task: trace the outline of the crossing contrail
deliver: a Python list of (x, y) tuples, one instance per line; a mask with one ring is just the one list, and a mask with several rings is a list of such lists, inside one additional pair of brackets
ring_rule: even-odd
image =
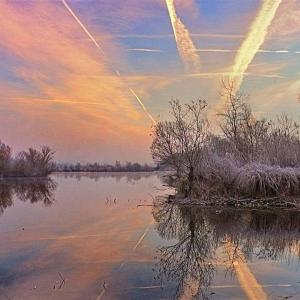
[(190, 35), (189, 31), (178, 17), (175, 8), (173, 0), (166, 0), (166, 3), (173, 30), (179, 54), (187, 70), (194, 71), (199, 71), (200, 67), (200, 60), (198, 54), (196, 53), (196, 49)]
[[(232, 49), (228, 49), (210, 48), (199, 48), (201, 49), (196, 49), (196, 52), (218, 52), (231, 53), (240, 52), (240, 50)], [(300, 51), (282, 50), (269, 50), (261, 49), (256, 52), (258, 53), (262, 53), (279, 54), (284, 54), (288, 53), (295, 54), (299, 54), (300, 52)]]
[[(243, 82), (246, 72), (248, 68), (255, 56), (257, 52), (259, 52), (260, 48), (263, 44), (267, 35), (269, 26), (270, 26), (276, 14), (278, 8), (282, 1), (283, 0), (263, 0), (262, 5), (254, 20), (251, 25), (247, 35), (237, 52), (229, 79), (230, 85), (232, 82), (234, 89), (234, 93), (238, 92)], [(223, 95), (219, 101), (209, 113), (209, 119), (214, 122), (216, 112), (223, 108), (226, 103), (228, 99), (227, 95)]]
[[(72, 9), (65, 0), (61, 0), (63, 4), (65, 7), (76, 21), (80, 26), (81, 28), (93, 43), (101, 53), (103, 55), (105, 55), (105, 53), (103, 49), (96, 40), (93, 36), (81, 21), (77, 16)], [(138, 96), (133, 89), (127, 86), (127, 87), (130, 92), (135, 98), (142, 108), (143, 110), (152, 122), (153, 124), (157, 124), (156, 123), (153, 117), (147, 109), (143, 102), (142, 101)], [(117, 75), (117, 76), (121, 77), (119, 72), (116, 69), (115, 72)]]
[(276, 14), (278, 8), (282, 1), (283, 0), (264, 0), (261, 8), (250, 28), (246, 37), (238, 51), (234, 62), (233, 69), (233, 75), (230, 76), (229, 81), (234, 83), (235, 90), (238, 91), (243, 82), (244, 74), (258, 51), (264, 42), (268, 32), (268, 29), (272, 22)]

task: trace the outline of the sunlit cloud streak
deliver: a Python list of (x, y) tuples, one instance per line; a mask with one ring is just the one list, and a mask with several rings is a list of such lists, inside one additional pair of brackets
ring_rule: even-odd
[(189, 70), (196, 71), (200, 69), (200, 60), (195, 50), (196, 49), (190, 35), (189, 31), (178, 17), (175, 8), (173, 0), (166, 0), (166, 3), (173, 30), (179, 54), (184, 64), (186, 69)]
[(40, 102), (61, 103), (68, 104), (73, 105), (71, 104), (82, 105), (99, 105), (99, 102), (85, 101), (75, 101), (71, 100), (55, 99), (36, 98), (23, 98), (20, 97), (16, 98), (6, 98), (3, 100), (1, 101), (8, 101), (25, 102), (25, 103), (27, 102), (31, 104), (34, 102)]
[[(183, 76), (190, 77), (200, 77), (207, 78), (220, 77), (224, 77), (231, 76), (234, 74), (231, 72), (210, 72), (206, 73), (196, 73), (186, 74)], [(266, 78), (284, 78), (286, 77), (281, 75), (275, 74), (267, 74), (253, 73), (247, 72), (242, 74), (244, 75), (243, 76), (263, 77)], [(236, 76), (236, 73), (235, 74)]]
[[(68, 11), (69, 11), (72, 16), (77, 22), (83, 30), (92, 41), (96, 47), (100, 50), (102, 54), (105, 54), (102, 48), (98, 43), (91, 33), (89, 31), (80, 20), (76, 15), (69, 5), (67, 3), (65, 0), (61, 0), (64, 5)], [(134, 91), (132, 88), (128, 87), (128, 89), (135, 98), (137, 101), (141, 106), (143, 110), (152, 122), (153, 123), (155, 124), (156, 123), (153, 117), (147, 109), (143, 102)], [(118, 70), (114, 70), (117, 76), (121, 77), (120, 73)]]

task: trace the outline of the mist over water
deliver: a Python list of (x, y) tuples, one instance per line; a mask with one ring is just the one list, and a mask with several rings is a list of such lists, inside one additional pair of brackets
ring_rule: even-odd
[(300, 298), (299, 271), (299, 258), (300, 214), (294, 210), (224, 210), (177, 206), (165, 203), (163, 196), (170, 192), (162, 183), (161, 174), (153, 173), (116, 173), (54, 174), (49, 181), (35, 181), (0, 182), (0, 299), (167, 299), (281, 299), (285, 297)]

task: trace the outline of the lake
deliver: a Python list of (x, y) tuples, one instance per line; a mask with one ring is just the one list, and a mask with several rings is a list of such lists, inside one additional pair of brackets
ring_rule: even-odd
[(64, 174), (53, 174), (50, 181), (35, 181), (1, 182), (0, 190), (0, 299), (92, 299), (96, 300), (105, 299), (289, 299), (300, 299), (300, 242), (300, 215), (297, 211), (279, 210), (231, 210), (191, 208), (166, 204), (162, 196), (171, 191), (161, 182), (161, 173), (110, 173)]

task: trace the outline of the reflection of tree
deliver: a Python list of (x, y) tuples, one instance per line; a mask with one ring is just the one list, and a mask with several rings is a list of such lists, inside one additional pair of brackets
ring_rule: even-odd
[(210, 284), (214, 271), (212, 261), (214, 250), (214, 244), (210, 234), (210, 226), (202, 216), (187, 208), (180, 208), (174, 205), (165, 204), (154, 209), (154, 216), (158, 222), (158, 230), (162, 237), (168, 238), (178, 238), (178, 242), (172, 245), (160, 248), (160, 265), (159, 276), (162, 281), (165, 277), (168, 280), (173, 280), (177, 282), (177, 288), (174, 297), (176, 298), (181, 297), (196, 298), (200, 295), (206, 300), (206, 289)]
[(46, 207), (52, 204), (54, 200), (54, 192), (56, 188), (56, 184), (52, 179), (46, 178), (48, 179), (19, 179), (14, 181), (10, 180), (0, 181), (0, 213), (3, 213), (5, 209), (13, 204), (14, 195), (19, 199), (24, 202), (29, 201), (30, 203), (43, 202)]
[(93, 180), (97, 182), (99, 179), (106, 178), (110, 178), (115, 179), (116, 182), (120, 182), (121, 179), (125, 178), (128, 183), (132, 183), (133, 184), (144, 178), (147, 178), (157, 173), (153, 172), (65, 172), (61, 174), (66, 178), (74, 178), (79, 181), (83, 178), (88, 178)]
[(13, 203), (12, 196), (12, 191), (8, 184), (1, 184), (0, 187), (0, 214), (2, 214), (6, 208), (11, 207)]
[(218, 248), (223, 249), (228, 255), (228, 267), (232, 266), (235, 261), (244, 261), (255, 257), (259, 259), (270, 260), (288, 259), (291, 254), (300, 256), (300, 214), (296, 211), (284, 211), (226, 210), (217, 211), (203, 208), (177, 206), (173, 204), (168, 204), (161, 199), (156, 201), (152, 214), (157, 222), (157, 230), (164, 239), (170, 240), (171, 245), (160, 248), (159, 279), (175, 282), (177, 287), (174, 298), (185, 296), (188, 290), (190, 299), (200, 297), (207, 299), (207, 291), (214, 275), (214, 261), (216, 261), (215, 253)]

